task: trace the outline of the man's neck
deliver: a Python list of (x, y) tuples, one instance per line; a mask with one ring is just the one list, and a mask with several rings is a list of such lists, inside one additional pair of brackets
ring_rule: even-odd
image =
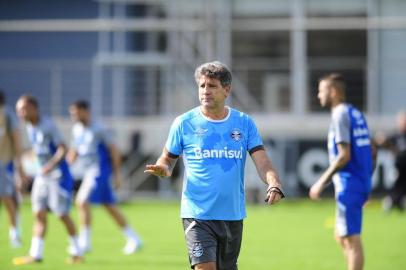
[(227, 117), (228, 113), (228, 107), (224, 106), (222, 108), (215, 110), (210, 110), (206, 108), (202, 107), (201, 106), (201, 111), (204, 116), (210, 119), (215, 120), (221, 120)]
[(38, 115), (34, 115), (30, 121), (31, 124), (35, 126), (39, 124), (38, 123), (40, 122), (40, 116)]
[(331, 110), (332, 110), (338, 106), (346, 102), (343, 101), (345, 100), (340, 99), (339, 100), (333, 101), (331, 106)]

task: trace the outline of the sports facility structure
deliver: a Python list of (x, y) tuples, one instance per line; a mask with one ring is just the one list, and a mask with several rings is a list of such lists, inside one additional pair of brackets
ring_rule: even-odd
[[(68, 135), (71, 124), (67, 116), (67, 106), (76, 99), (88, 98), (95, 113), (109, 120), (116, 134), (120, 147), (128, 158), (123, 169), (130, 180), (128, 190), (161, 191), (167, 190), (167, 183), (147, 182), (141, 166), (148, 159), (155, 160), (171, 122), (177, 114), (197, 105), (197, 93), (193, 75), (194, 68), (202, 62), (217, 59), (228, 64), (234, 72), (233, 93), (229, 104), (253, 115), (287, 184), (288, 193), (301, 194), (318, 172), (317, 167), (324, 166), (325, 159), (324, 142), (329, 116), (327, 112), (321, 110), (316, 97), (317, 80), (321, 74), (333, 71), (341, 72), (349, 81), (348, 100), (366, 112), (372, 131), (389, 131), (394, 127), (393, 114), (405, 107), (406, 93), (406, 50), (406, 2), (402, 0), (195, 0), (48, 0), (39, 1), (22, 0), (18, 1), (0, 1), (0, 87), (4, 89), (11, 105), (23, 93), (30, 93), (38, 97), (43, 111), (57, 117), (59, 123)], [(375, 187), (390, 186), (390, 181), (376, 178)], [(391, 169), (384, 153), (384, 174), (391, 175)]]

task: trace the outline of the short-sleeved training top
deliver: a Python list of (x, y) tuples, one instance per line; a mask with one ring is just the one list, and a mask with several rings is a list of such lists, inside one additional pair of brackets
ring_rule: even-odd
[(336, 192), (354, 191), (359, 192), (370, 192), (371, 188), (371, 181), (373, 169), (371, 145), (369, 132), (366, 120), (361, 112), (354, 107), (348, 104), (341, 104), (332, 109), (332, 117), (329, 132), (328, 141), (329, 157), (331, 162), (337, 157), (338, 151), (337, 144), (344, 143), (350, 144), (351, 154), (350, 160), (347, 165), (336, 173), (333, 178)]
[(225, 119), (216, 121), (206, 118), (202, 113), (199, 106), (176, 118), (171, 127), (165, 147), (173, 158), (182, 155), (185, 166), (185, 170), (181, 206), (181, 218), (193, 218), (205, 220), (240, 220), (246, 217), (244, 186), (244, 169), (247, 152), (252, 153), (263, 148), (263, 143), (252, 119), (246, 114), (228, 107), (228, 114)]
[[(55, 153), (57, 149), (58, 145), (63, 144), (62, 138), (55, 124), (51, 119), (47, 117), (41, 116), (40, 121), (37, 125), (27, 124), (27, 128), (28, 138), (32, 146), (33, 150), (37, 157), (40, 167), (44, 166), (52, 157)], [(73, 180), (68, 167), (66, 160), (62, 159), (58, 165), (61, 174), (60, 177), (60, 186), (67, 192), (72, 192), (73, 184)]]
[(111, 134), (100, 121), (92, 121), (88, 126), (78, 122), (73, 126), (71, 147), (77, 151), (78, 155), (78, 160), (75, 162), (79, 162), (81, 168), (89, 168), (95, 166), (99, 166), (100, 175), (107, 179), (110, 177), (112, 170), (111, 158), (108, 147), (113, 141)]

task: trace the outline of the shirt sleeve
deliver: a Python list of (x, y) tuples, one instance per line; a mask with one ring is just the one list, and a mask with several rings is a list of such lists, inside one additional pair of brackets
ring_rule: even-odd
[(253, 120), (248, 116), (247, 115), (248, 125), (248, 129), (247, 148), (248, 152), (251, 154), (256, 151), (264, 149), (262, 140), (258, 130)]
[(56, 146), (61, 145), (59, 144), (64, 144), (64, 142), (60, 132), (59, 131), (57, 127), (53, 121), (49, 120), (48, 123), (49, 133), (51, 137), (51, 139), (55, 145)]
[(113, 134), (111, 130), (110, 130), (106, 127), (104, 125), (100, 125), (99, 128), (99, 134), (101, 141), (108, 145), (114, 144)]
[(350, 121), (349, 116), (347, 110), (338, 110), (333, 114), (332, 121), (333, 127), (335, 131), (335, 143), (350, 143)]
[(6, 119), (8, 122), (9, 127), (11, 131), (15, 131), (18, 130), (18, 120), (15, 114), (11, 111), (7, 109), (6, 109), (5, 113), (6, 115)]
[(181, 129), (182, 125), (181, 124), (182, 122), (178, 116), (172, 124), (169, 133), (165, 146), (169, 153), (176, 157), (181, 155), (183, 151), (182, 131)]
[(70, 143), (69, 147), (74, 150), (77, 150), (78, 146), (76, 138), (78, 132), (78, 128), (77, 124), (74, 124), (72, 128), (71, 134)]

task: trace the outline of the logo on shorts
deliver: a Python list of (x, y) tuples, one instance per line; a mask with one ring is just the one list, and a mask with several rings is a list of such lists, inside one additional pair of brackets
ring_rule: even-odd
[(192, 255), (197, 258), (202, 256), (204, 251), (203, 247), (202, 247), (201, 243), (195, 243), (192, 251)]

